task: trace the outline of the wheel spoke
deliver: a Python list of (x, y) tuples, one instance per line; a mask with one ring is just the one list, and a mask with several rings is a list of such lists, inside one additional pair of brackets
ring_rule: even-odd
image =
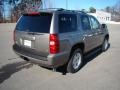
[(107, 49), (108, 45), (108, 41), (106, 39), (105, 41), (105, 51)]
[(79, 67), (81, 63), (81, 54), (80, 53), (76, 53), (73, 58), (73, 68), (75, 69), (79, 68)]

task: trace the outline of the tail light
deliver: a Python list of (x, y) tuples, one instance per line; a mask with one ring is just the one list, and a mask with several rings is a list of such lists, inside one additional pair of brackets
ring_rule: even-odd
[(57, 34), (50, 34), (50, 39), (49, 37), (50, 40), (49, 45), (50, 53), (53, 54), (59, 53), (59, 39)]
[(13, 32), (13, 40), (15, 44), (15, 29)]

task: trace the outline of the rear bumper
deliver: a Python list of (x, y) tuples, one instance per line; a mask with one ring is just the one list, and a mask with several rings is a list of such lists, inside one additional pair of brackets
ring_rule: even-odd
[(30, 62), (38, 64), (42, 66), (51, 68), (58, 67), (63, 65), (68, 61), (69, 57), (69, 53), (65, 52), (64, 52), (57, 54), (50, 54), (46, 57), (45, 57), (38, 55), (32, 53), (26, 52), (23, 50), (18, 47), (20, 46), (14, 45), (13, 44), (13, 49), (16, 54), (20, 56), (22, 56), (28, 59), (29, 61), (30, 59)]

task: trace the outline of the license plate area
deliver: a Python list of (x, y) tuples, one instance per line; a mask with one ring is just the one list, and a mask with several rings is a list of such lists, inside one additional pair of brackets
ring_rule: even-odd
[(24, 40), (24, 46), (30, 47), (30, 49), (32, 45), (32, 41), (28, 40)]

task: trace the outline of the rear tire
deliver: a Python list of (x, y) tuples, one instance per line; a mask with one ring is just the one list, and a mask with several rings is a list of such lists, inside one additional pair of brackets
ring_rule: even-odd
[(83, 54), (81, 49), (78, 48), (74, 50), (70, 57), (70, 59), (67, 66), (67, 72), (70, 73), (74, 73), (78, 71), (78, 69), (79, 71), (83, 64)]

